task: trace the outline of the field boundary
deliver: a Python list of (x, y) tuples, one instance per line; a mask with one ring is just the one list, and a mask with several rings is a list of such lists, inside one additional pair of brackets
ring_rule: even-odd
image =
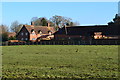
[(83, 40), (79, 41), (47, 41), (33, 42), (3, 42), (2, 45), (3, 46), (18, 45), (120, 45), (120, 40), (88, 40), (90, 41), (86, 40)]

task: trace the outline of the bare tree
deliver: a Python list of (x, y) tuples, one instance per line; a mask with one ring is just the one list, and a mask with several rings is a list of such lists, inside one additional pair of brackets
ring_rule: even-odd
[(50, 21), (54, 23), (54, 27), (55, 26), (63, 27), (63, 25), (70, 24), (70, 23), (72, 19), (67, 17), (55, 15), (55, 17), (54, 15), (51, 19), (50, 17)]
[(16, 32), (16, 34), (19, 30), (20, 28), (18, 21), (14, 21), (11, 25), (10, 28), (12, 32)]
[(8, 39), (8, 27), (5, 25), (0, 25), (0, 41), (7, 41)]
[(34, 17), (30, 20), (33, 22), (39, 19), (38, 17)]
[(0, 25), (0, 33), (4, 33), (9, 31), (8, 26), (4, 25)]
[(50, 19), (51, 22), (54, 23), (55, 28), (58, 30), (58, 28), (60, 28), (64, 27), (64, 25), (70, 26), (74, 26), (79, 24), (78, 23), (74, 23), (71, 18), (66, 17), (62, 16), (54, 15), (56, 16), (54, 16), (51, 18)]
[(50, 17), (50, 21), (54, 23), (54, 26), (58, 26), (62, 23), (63, 19), (63, 17), (61, 16), (56, 15), (54, 16), (51, 18)]
[(77, 26), (81, 24), (77, 21), (75, 22), (73, 22), (73, 26)]

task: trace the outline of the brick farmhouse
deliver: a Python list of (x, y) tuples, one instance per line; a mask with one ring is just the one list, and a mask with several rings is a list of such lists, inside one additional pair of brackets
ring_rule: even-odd
[(53, 32), (54, 34), (55, 32), (55, 31), (54, 27), (50, 27), (50, 25), (48, 22), (48, 26), (34, 26), (34, 25), (31, 21), (31, 25), (23, 25), (23, 26), (16, 36), (17, 38), (17, 40), (28, 41), (35, 41), (46, 40), (50, 40), (54, 38)]

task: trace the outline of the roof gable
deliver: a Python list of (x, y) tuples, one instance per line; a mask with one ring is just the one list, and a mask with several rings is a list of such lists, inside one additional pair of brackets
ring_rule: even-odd
[(40, 30), (43, 34), (48, 34), (49, 30), (50, 31), (53, 33), (55, 33), (55, 31), (54, 27), (41, 26), (37, 26), (27, 25), (22, 26), (25, 27), (30, 34), (32, 29), (33, 30), (34, 30), (36, 34), (38, 34)]
[(23, 30), (24, 29), (28, 32), (29, 32), (26, 26), (24, 24), (23, 26), (17, 34), (16, 36), (18, 36)]

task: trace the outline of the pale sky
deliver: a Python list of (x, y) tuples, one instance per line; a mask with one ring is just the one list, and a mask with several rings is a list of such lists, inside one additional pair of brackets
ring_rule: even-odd
[(56, 15), (64, 16), (72, 18), (75, 23), (76, 21), (80, 23), (80, 25), (95, 25), (106, 24), (114, 18), (115, 14), (119, 13), (118, 12), (118, 2), (2, 2), (2, 23), (8, 25), (6, 26), (10, 26), (13, 21), (17, 20), (19, 23), (24, 24), (30, 24), (31, 18), (34, 17), (46, 17), (48, 19), (53, 16)]

